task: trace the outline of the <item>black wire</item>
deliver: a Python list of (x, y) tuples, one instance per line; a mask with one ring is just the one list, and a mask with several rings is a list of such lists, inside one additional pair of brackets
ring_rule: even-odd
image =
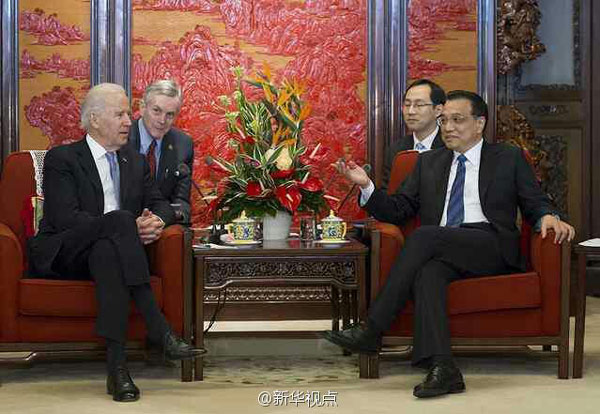
[[(204, 334), (207, 334), (217, 320), (217, 317), (220, 312), (224, 307), (226, 303), (226, 297), (227, 289), (226, 289), (222, 291), (219, 291), (217, 302), (217, 304), (214, 311), (209, 323), (208, 327), (204, 330)], [(222, 293), (223, 295), (223, 299), (221, 302)]]

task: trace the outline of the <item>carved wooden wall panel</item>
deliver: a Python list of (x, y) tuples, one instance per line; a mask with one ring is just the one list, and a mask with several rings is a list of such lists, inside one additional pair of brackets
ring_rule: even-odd
[[(552, 9), (552, 4), (548, 2), (510, 2), (518, 5), (538, 3), (541, 13), (541, 22), (538, 32), (540, 42), (550, 46), (547, 52), (538, 59), (546, 65), (554, 67), (553, 63), (568, 58), (572, 59), (572, 64), (561, 67), (571, 73), (554, 73), (545, 77), (539, 62), (534, 61), (514, 66), (515, 70), (504, 78), (506, 88), (501, 95), (500, 100), (515, 105), (526, 118), (535, 130), (534, 147), (544, 152), (546, 163), (551, 167), (546, 169), (543, 186), (563, 214), (576, 228), (579, 239), (587, 238), (589, 233), (589, 202), (590, 190), (585, 183), (590, 172), (586, 149), (590, 139), (586, 128), (585, 103), (582, 99), (584, 80), (582, 72), (582, 19), (581, 8), (584, 0), (567, 0), (571, 3), (561, 3), (562, 7), (573, 15), (563, 15), (561, 10)], [(569, 83), (553, 83), (552, 79), (569, 79)], [(536, 18), (536, 12), (530, 12), (532, 23)], [(525, 43), (524, 48), (536, 48), (530, 43)], [(560, 33), (570, 34), (570, 38), (564, 38)], [(555, 42), (557, 36), (561, 37), (562, 43)], [(526, 59), (525, 54), (520, 57)]]

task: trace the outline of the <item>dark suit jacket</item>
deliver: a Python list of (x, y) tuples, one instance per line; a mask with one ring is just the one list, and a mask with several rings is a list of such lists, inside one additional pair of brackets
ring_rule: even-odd
[[(99, 174), (87, 142), (85, 138), (77, 142), (51, 149), (45, 156), (43, 185), (44, 191), (44, 214), (38, 234), (29, 242), (30, 262), (35, 273), (41, 276), (53, 274), (52, 265), (59, 251), (66, 232), (79, 228), (84, 228), (95, 219), (103, 215), (104, 207), (104, 196)], [(174, 222), (174, 212), (168, 202), (160, 193), (150, 175), (149, 167), (143, 156), (126, 146), (117, 152), (119, 161), (121, 210), (127, 210), (136, 217), (140, 216), (144, 208), (148, 208), (168, 225)]]
[[(161, 152), (156, 179), (160, 191), (167, 200), (171, 203), (181, 204), (182, 211), (184, 218), (184, 222), (189, 222), (190, 216), (190, 201), (191, 175), (193, 164), (193, 143), (190, 137), (182, 131), (176, 128), (171, 128), (163, 138), (161, 146)], [(141, 120), (134, 121), (130, 129), (128, 145), (139, 153), (140, 145), (140, 136), (139, 123)], [(189, 174), (177, 176), (176, 172), (181, 164), (186, 164), (189, 169)]]
[[(520, 233), (516, 226), (517, 207), (519, 207), (524, 218), (533, 226), (543, 215), (556, 213), (548, 198), (541, 190), (532, 169), (525, 159), (520, 149), (504, 144), (491, 144), (484, 142), (482, 147), (479, 177), (479, 194), (482, 210), (497, 235), (504, 259), (508, 265), (523, 270), (524, 264), (520, 258), (519, 243)], [(445, 148), (425, 152), (420, 155), (413, 172), (405, 181), (397, 193), (389, 196), (381, 189), (376, 189), (364, 207), (378, 220), (400, 225), (416, 215), (420, 215), (421, 225), (439, 225), (443, 212), (451, 164), (453, 159), (453, 151)]]
[[(382, 185), (381, 189), (387, 190), (393, 165), (394, 158), (398, 152), (414, 149), (414, 142), (413, 135), (409, 134), (404, 136), (394, 143), (386, 153), (383, 175)], [(432, 143), (431, 149), (444, 148), (445, 146), (441, 136), (441, 129), (437, 129), (439, 130)]]

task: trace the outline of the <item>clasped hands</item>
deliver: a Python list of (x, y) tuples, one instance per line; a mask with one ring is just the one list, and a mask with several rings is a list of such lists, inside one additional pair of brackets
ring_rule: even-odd
[(141, 240), (144, 245), (149, 244), (157, 240), (160, 236), (162, 232), (164, 227), (164, 223), (162, 219), (156, 215), (146, 208), (142, 211), (142, 215), (137, 218), (136, 221), (138, 232)]

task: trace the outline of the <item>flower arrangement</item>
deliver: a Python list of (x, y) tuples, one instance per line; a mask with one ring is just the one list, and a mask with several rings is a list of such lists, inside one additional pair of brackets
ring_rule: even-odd
[(225, 113), (228, 131), (231, 137), (229, 144), (234, 154), (231, 160), (216, 157), (211, 159), (213, 167), (225, 175), (217, 187), (217, 197), (211, 204), (211, 208), (223, 210), (221, 218), (224, 222), (232, 221), (244, 211), (252, 217), (276, 216), (277, 211), (286, 211), (291, 214), (298, 212), (313, 212), (317, 215), (328, 207), (328, 202), (336, 202), (336, 198), (326, 195), (322, 181), (311, 173), (311, 164), (319, 161), (323, 154), (320, 143), (310, 150), (301, 142), (302, 125), (311, 112), (310, 105), (301, 99), (305, 87), (300, 82), (283, 80), (278, 86), (272, 80), (269, 68), (265, 65), (264, 72), (257, 72), (255, 78), (244, 80), (252, 88), (257, 88), (260, 98), (252, 101), (244, 92), (242, 86), (244, 74), (242, 67), (231, 68), (238, 84), (231, 96), (219, 96), (220, 107)]

